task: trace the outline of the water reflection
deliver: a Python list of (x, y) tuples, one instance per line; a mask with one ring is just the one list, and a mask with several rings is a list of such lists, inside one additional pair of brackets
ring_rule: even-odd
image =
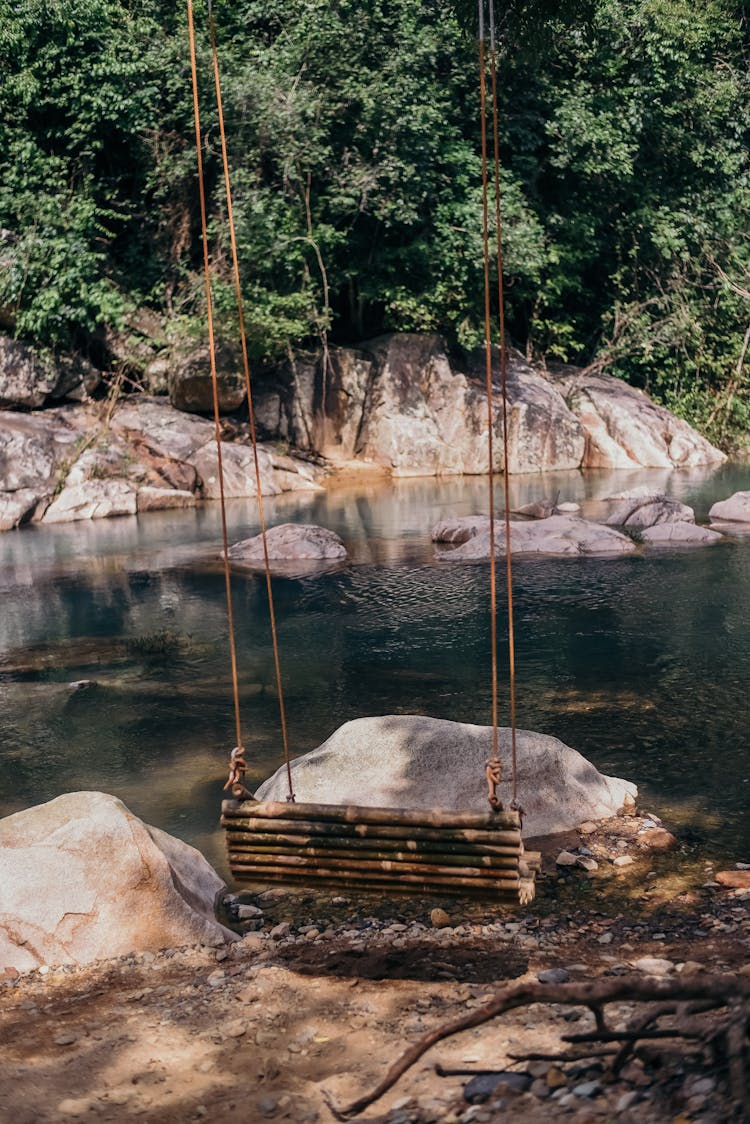
[[(219, 512), (210, 508), (23, 531), (0, 537), (0, 813), (4, 814), (70, 789), (99, 788), (118, 794), (145, 819), (194, 842), (218, 861), (215, 825), (226, 754), (233, 741), (222, 577), (215, 567)], [(559, 736), (588, 755), (601, 769), (637, 780), (654, 809), (689, 820), (697, 833), (714, 830), (714, 847), (742, 859), (750, 853), (750, 811), (747, 794), (750, 647), (745, 608), (750, 587), (750, 540), (711, 549), (612, 559), (524, 559), (516, 569), (520, 725)], [(440, 515), (482, 511), (486, 480), (419, 480), (274, 499), (269, 504), (269, 521), (317, 521), (342, 535), (353, 562), (333, 573), (275, 582), (290, 729), (295, 753), (310, 749), (347, 719), (374, 713), (418, 712), (483, 723), (489, 715), (487, 582), (486, 566), (435, 564), (428, 531)], [(254, 779), (262, 779), (280, 763), (278, 715), (263, 582), (254, 574), (239, 574), (234, 587), (245, 732)], [(705, 515), (712, 501), (750, 484), (750, 469), (727, 466), (710, 473), (562, 473), (513, 479), (513, 506), (554, 495), (583, 502), (645, 483), (676, 495)], [(230, 504), (230, 535), (237, 540), (257, 531), (252, 504)]]

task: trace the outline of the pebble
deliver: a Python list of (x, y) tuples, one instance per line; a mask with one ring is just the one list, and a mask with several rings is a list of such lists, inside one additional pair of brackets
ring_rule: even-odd
[(224, 1032), (227, 1037), (234, 1038), (241, 1038), (246, 1032), (247, 1027), (244, 1021), (240, 1019), (236, 1019), (225, 1025)]
[(566, 1075), (560, 1068), (553, 1066), (548, 1071), (545, 1078), (548, 1088), (552, 1090), (558, 1090), (566, 1088), (568, 1084), (568, 1079)]
[(219, 986), (224, 982), (226, 977), (224, 971), (220, 969), (216, 969), (210, 973), (206, 981), (210, 987), (215, 987)]
[(563, 850), (558, 855), (556, 859), (556, 865), (565, 867), (566, 866), (575, 866), (578, 862), (578, 856), (569, 851)]
[(537, 980), (543, 984), (552, 984), (552, 985), (565, 983), (570, 980), (570, 974), (566, 969), (557, 967), (543, 970), (537, 973)]
[(450, 927), (452, 923), (450, 916), (446, 911), (440, 908), (434, 908), (430, 913), (430, 920), (433, 927), (439, 929)]
[(696, 961), (689, 960), (689, 961), (684, 962), (679, 970), (686, 975), (690, 975), (705, 971), (705, 965)]
[(605, 945), (612, 943), (613, 939), (613, 934), (610, 932), (605, 932), (598, 937), (598, 943)]
[(599, 864), (594, 858), (582, 855), (577, 858), (577, 865), (588, 872), (592, 872), (598, 869)]
[(238, 920), (243, 921), (249, 920), (263, 916), (263, 912), (259, 907), (252, 905), (244, 904), (237, 907), (237, 911), (236, 912)]
[(573, 1087), (572, 1092), (574, 1096), (585, 1098), (591, 1098), (599, 1094), (602, 1088), (598, 1081), (585, 1082)]
[(675, 970), (675, 966), (673, 962), (665, 958), (651, 957), (642, 957), (633, 961), (633, 967), (639, 971), (649, 975), (662, 976), (667, 975)]
[(617, 857), (613, 861), (613, 865), (617, 867), (623, 867), (628, 866), (634, 863), (632, 856), (626, 855), (622, 855)]
[(278, 1102), (272, 1097), (268, 1096), (260, 1097), (256, 1104), (258, 1110), (262, 1116), (267, 1118), (275, 1115), (278, 1110)]
[(578, 826), (578, 831), (581, 835), (586, 835), (594, 834), (597, 830), (597, 824), (591, 821), (587, 821)]
[(269, 934), (270, 938), (277, 940), (282, 939), (290, 933), (291, 929), (291, 923), (284, 921), (276, 925), (271, 929)]
[(622, 1094), (616, 1103), (615, 1108), (615, 1113), (623, 1113), (633, 1105), (638, 1099), (640, 1095), (637, 1090), (632, 1090)]
[(54, 1038), (54, 1044), (60, 1046), (66, 1046), (74, 1044), (77, 1040), (77, 1035), (70, 1033), (62, 1033)]
[(91, 1107), (92, 1103), (89, 1098), (66, 1098), (57, 1105), (57, 1112), (62, 1115), (69, 1116), (82, 1116), (88, 1113)]

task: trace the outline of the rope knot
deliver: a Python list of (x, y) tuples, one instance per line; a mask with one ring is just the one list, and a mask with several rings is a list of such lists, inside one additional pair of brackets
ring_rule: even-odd
[(502, 778), (502, 764), (499, 758), (492, 758), (486, 762), (485, 769), (485, 775), (488, 791), (488, 800), (493, 810), (498, 811), (503, 811), (503, 806), (497, 794), (497, 788), (501, 782)]
[(231, 790), (233, 796), (238, 799), (254, 799), (253, 795), (244, 784), (244, 776), (247, 769), (247, 765), (244, 755), (245, 751), (243, 746), (237, 746), (232, 749), (230, 756), (228, 779), (223, 787), (223, 791)]

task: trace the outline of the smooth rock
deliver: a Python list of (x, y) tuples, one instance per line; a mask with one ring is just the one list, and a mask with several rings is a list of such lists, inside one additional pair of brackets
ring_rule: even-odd
[(670, 850), (677, 845), (677, 838), (665, 829), (657, 827), (648, 829), (638, 835), (637, 840), (638, 846), (649, 851), (666, 851)]
[(0, 965), (26, 970), (43, 965), (84, 964), (133, 952), (237, 939), (214, 919), (214, 901), (225, 886), (198, 850), (142, 822), (117, 799), (104, 793), (78, 791), (0, 820)]
[(556, 865), (563, 866), (567, 866), (571, 867), (577, 865), (578, 859), (577, 855), (569, 851), (563, 850), (558, 855), (556, 859)]
[[(312, 524), (287, 523), (268, 528), (266, 538), (268, 553), (270, 560), (294, 561), (299, 560), (322, 561), (339, 561), (347, 558), (347, 551), (340, 537), (328, 529)], [(254, 537), (235, 544), (229, 548), (228, 555), (231, 560), (263, 566), (264, 558), (262, 534)]]
[(750, 888), (750, 870), (733, 870), (731, 871), (720, 871), (716, 873), (715, 880), (721, 887), (736, 889), (745, 889)]
[[(171, 356), (167, 380), (168, 391), (171, 404), (177, 409), (192, 413), (212, 414), (213, 408), (213, 387), (209, 348), (203, 345), (185, 353), (178, 351)], [(217, 379), (218, 405), (220, 413), (232, 412), (240, 407), (245, 400), (246, 395), (241, 356), (232, 348), (219, 346), (215, 354)]]
[(583, 428), (587, 440), (580, 468), (687, 467), (722, 464), (727, 457), (683, 421), (649, 399), (645, 393), (612, 376), (582, 372), (571, 374), (565, 373), (555, 379), (555, 384)]
[(726, 500), (719, 501), (710, 508), (709, 517), (713, 520), (746, 523), (750, 522), (750, 491), (740, 491), (735, 493)]
[(634, 864), (634, 859), (629, 855), (623, 855), (616, 857), (613, 861), (613, 865), (620, 868), (628, 866)]
[(238, 920), (243, 921), (254, 919), (263, 916), (263, 911), (256, 906), (249, 904), (240, 904), (236, 911)]
[(718, 532), (705, 527), (699, 526), (686, 522), (677, 522), (673, 523), (662, 523), (645, 529), (641, 535), (641, 541), (646, 545), (654, 548), (659, 547), (667, 547), (714, 545), (725, 540), (725, 536)]
[[(512, 522), (510, 531), (512, 555), (544, 554), (553, 555), (620, 555), (633, 553), (637, 548), (629, 537), (614, 529), (573, 516), (555, 515), (530, 522)], [(451, 549), (438, 552), (438, 558), (450, 561), (481, 560), (488, 559), (490, 554), (489, 527), (474, 523), (474, 531), (468, 530), (466, 519), (458, 518), (454, 520), (443, 520), (433, 531), (433, 540), (439, 533), (441, 542), (450, 541), (449, 536), (453, 533), (453, 541), (462, 543)], [(505, 552), (505, 534), (496, 526), (495, 554), (501, 557)]]
[(163, 488), (146, 486), (138, 489), (136, 499), (137, 512), (141, 513), (156, 510), (181, 509), (194, 506), (196, 502), (196, 497), (192, 491), (183, 490), (175, 488)]
[(598, 869), (598, 862), (592, 857), (583, 855), (579, 855), (577, 859), (577, 865), (583, 869), (590, 873)]
[(441, 908), (434, 908), (430, 914), (430, 921), (433, 928), (446, 928), (452, 926), (452, 921), (448, 913)]
[(639, 489), (634, 489), (633, 493), (609, 498), (605, 502), (613, 505), (603, 522), (609, 526), (623, 526), (635, 529), (644, 529), (663, 524), (673, 524), (680, 523), (695, 524), (695, 515), (693, 509), (661, 493), (644, 493)]
[[(485, 764), (492, 750), (492, 728), (416, 715), (392, 715), (357, 719), (339, 727), (323, 745), (291, 762), (296, 798), (301, 801), (407, 808), (441, 808), (481, 812), (487, 810)], [(610, 818), (638, 791), (631, 782), (601, 775), (583, 756), (551, 736), (519, 730), (517, 734), (518, 785), (520, 801), (525, 810), (524, 827), (526, 837), (543, 836), (570, 829), (584, 820)], [(506, 766), (499, 794), (506, 805), (513, 798), (510, 771), (510, 730), (500, 729), (500, 754)], [(281, 768), (257, 790), (259, 799), (286, 799), (284, 772)]]
[(570, 981), (570, 973), (564, 968), (555, 967), (543, 970), (537, 973), (537, 979), (539, 983), (554, 985), (566, 983)]
[(489, 517), (478, 516), (447, 518), (438, 522), (432, 529), (431, 537), (433, 542), (448, 543), (458, 545), (462, 544), (479, 534), (488, 531), (489, 525)]
[(35, 511), (40, 498), (38, 493), (30, 489), (21, 489), (14, 492), (0, 493), (0, 532), (12, 529), (27, 521)]
[(632, 963), (635, 969), (648, 975), (661, 976), (667, 975), (675, 971), (675, 966), (673, 962), (664, 958), (652, 957), (646, 956), (635, 960)]
[(44, 514), (43, 523), (65, 523), (88, 519), (104, 518), (117, 516), (134, 515), (137, 509), (136, 488), (128, 481), (117, 479), (96, 479), (65, 487), (49, 506)]

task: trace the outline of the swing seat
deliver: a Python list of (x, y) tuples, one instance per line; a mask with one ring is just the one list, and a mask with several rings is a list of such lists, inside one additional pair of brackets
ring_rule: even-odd
[(414, 896), (439, 895), (482, 896), (508, 905), (526, 905), (533, 901), (540, 854), (524, 851), (518, 811), (473, 813), (444, 810), (405, 810), (371, 807), (229, 799), (223, 802), (221, 824), (226, 832), (230, 870), (238, 883), (280, 882), (290, 885), (324, 885), (355, 890), (410, 893)]

